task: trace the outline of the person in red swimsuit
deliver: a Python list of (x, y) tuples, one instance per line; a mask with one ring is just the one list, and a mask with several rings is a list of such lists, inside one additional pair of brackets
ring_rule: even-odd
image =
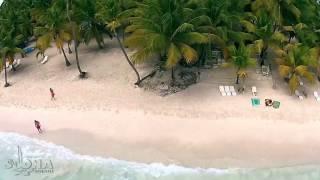
[(34, 120), (35, 126), (40, 134), (41, 133), (43, 132), (41, 128), (40, 122), (36, 120)]
[(55, 100), (55, 94), (52, 88), (50, 88), (51, 100)]

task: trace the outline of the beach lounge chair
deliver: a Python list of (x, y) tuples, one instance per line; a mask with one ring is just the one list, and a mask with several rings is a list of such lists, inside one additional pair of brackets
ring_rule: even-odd
[(257, 96), (257, 89), (254, 85), (252, 88), (252, 92), (253, 96)]
[(320, 101), (320, 99), (319, 95), (317, 91), (314, 91), (314, 95), (317, 101)]
[(230, 88), (230, 91), (232, 96), (236, 96), (237, 94), (235, 90), (235, 87), (233, 86), (228, 87)]
[(226, 92), (225, 91), (224, 86), (219, 86), (219, 89), (222, 96), (226, 96)]
[(42, 59), (41, 64), (45, 64), (48, 60), (48, 56), (45, 56), (43, 60)]
[(224, 88), (227, 95), (227, 96), (231, 96), (232, 95), (230, 89), (230, 87), (229, 86), (225, 86)]
[(20, 66), (21, 64), (21, 59), (19, 59), (14, 62), (17, 62), (13, 65), (16, 67)]
[(11, 65), (10, 65), (8, 62), (7, 67), (10, 71), (13, 70), (21, 65), (21, 59), (15, 59)]
[(278, 109), (280, 108), (280, 102), (278, 101), (274, 101), (273, 104), (273, 108)]
[(305, 99), (304, 98), (297, 89), (296, 91), (295, 89), (295, 95), (301, 100)]
[(251, 101), (253, 107), (259, 106), (260, 104), (260, 99), (258, 98), (252, 98)]

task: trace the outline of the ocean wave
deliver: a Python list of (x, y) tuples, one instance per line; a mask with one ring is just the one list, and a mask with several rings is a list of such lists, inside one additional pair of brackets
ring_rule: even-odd
[[(281, 168), (259, 169), (221, 169), (211, 168), (207, 169), (199, 168), (190, 168), (174, 165), (164, 165), (160, 163), (156, 163), (148, 164), (124, 161), (111, 158), (106, 158), (80, 155), (62, 146), (35, 139), (25, 136), (13, 133), (0, 133), (0, 180), (88, 180), (151, 180), (155, 179), (160, 180), (229, 180), (282, 180), (286, 179), (295, 180), (320, 180), (320, 166), (313, 165)], [(54, 172), (41, 174), (33, 173), (27, 176), (16, 175), (11, 169), (4, 168), (9, 159), (18, 159), (17, 146), (21, 147), (24, 157), (39, 157), (52, 160), (54, 167)]]

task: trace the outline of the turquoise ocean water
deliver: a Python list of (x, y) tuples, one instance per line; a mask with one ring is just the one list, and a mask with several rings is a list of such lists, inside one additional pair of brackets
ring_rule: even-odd
[(315, 165), (291, 167), (263, 169), (217, 169), (213, 168), (209, 169), (193, 168), (189, 168), (173, 165), (166, 166), (158, 163), (152, 164), (146, 164), (117, 160), (112, 158), (108, 159), (103, 158), (79, 155), (64, 147), (12, 133), (0, 133), (0, 180), (320, 180), (320, 165)]

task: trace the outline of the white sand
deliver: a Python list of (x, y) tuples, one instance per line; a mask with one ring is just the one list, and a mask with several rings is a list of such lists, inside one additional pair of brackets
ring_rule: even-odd
[[(75, 61), (73, 55), (69, 55), (72, 66), (68, 68), (64, 66), (63, 56), (57, 54), (57, 50), (53, 48), (48, 51), (50, 58), (48, 63), (44, 65), (38, 63), (34, 54), (24, 59), (18, 71), (9, 73), (9, 81), (14, 85), (9, 88), (0, 88), (0, 131), (15, 132), (42, 139), (63, 145), (83, 154), (98, 155), (142, 162), (159, 162), (179, 164), (187, 166), (216, 167), (251, 167), (286, 166), (299, 164), (320, 163), (320, 119), (319, 115), (320, 105), (312, 96), (311, 91), (319, 86), (318, 84), (309, 89), (309, 98), (301, 102), (295, 97), (289, 96), (287, 88), (283, 85), (274, 90), (270, 79), (262, 80), (261, 76), (252, 72), (247, 82), (248, 86), (254, 85), (258, 87), (259, 96), (263, 102), (265, 97), (281, 101), (281, 108), (277, 110), (262, 106), (255, 108), (251, 107), (249, 90), (243, 95), (235, 97), (221, 97), (218, 91), (218, 85), (232, 85), (235, 79), (233, 69), (226, 69), (204, 70), (201, 76), (201, 82), (182, 92), (162, 98), (151, 92), (146, 92), (142, 89), (134, 87), (135, 77), (116, 44), (108, 41), (105, 49), (99, 51), (95, 45), (88, 47), (81, 47), (80, 52), (81, 63), (84, 70), (89, 71), (90, 78), (86, 80), (79, 80)], [(40, 136), (36, 134), (33, 124), (34, 119), (40, 120), (47, 132)], [(55, 90), (57, 97), (56, 101), (50, 102), (49, 87)], [(146, 73), (151, 70), (147, 65), (139, 66), (139, 71)]]

